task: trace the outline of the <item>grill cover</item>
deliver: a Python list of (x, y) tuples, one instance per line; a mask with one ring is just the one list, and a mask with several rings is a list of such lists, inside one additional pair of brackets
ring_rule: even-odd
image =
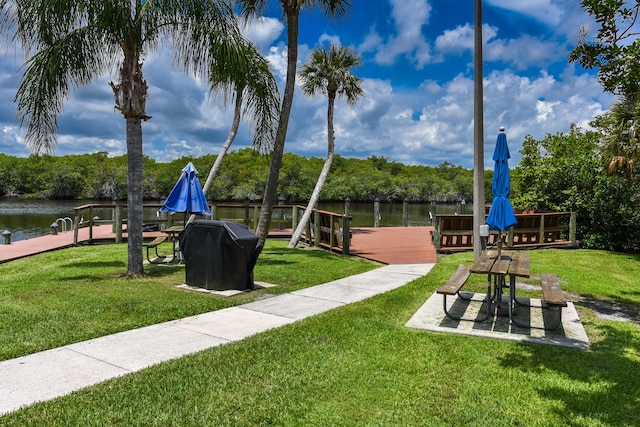
[(179, 245), (184, 258), (186, 275), (186, 284), (210, 290), (249, 290), (254, 288), (253, 270), (262, 249), (262, 244), (258, 236), (246, 226), (235, 222), (212, 220), (196, 220), (186, 226), (179, 236)]

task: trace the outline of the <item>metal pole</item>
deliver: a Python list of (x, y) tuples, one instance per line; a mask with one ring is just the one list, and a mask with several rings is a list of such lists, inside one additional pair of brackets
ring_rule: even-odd
[(474, 250), (474, 259), (477, 260), (480, 256), (482, 252), (482, 247), (480, 233), (480, 225), (485, 224), (485, 218), (484, 171), (484, 152), (483, 107), (483, 67), (482, 50), (483, 46), (482, 37), (482, 0), (475, 0), (474, 45), (474, 191), (473, 210), (474, 214), (473, 228)]

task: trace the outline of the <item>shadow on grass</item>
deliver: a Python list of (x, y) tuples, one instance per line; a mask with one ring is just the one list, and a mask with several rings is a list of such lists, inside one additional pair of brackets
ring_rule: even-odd
[(502, 360), (502, 365), (512, 369), (518, 369), (526, 373), (537, 374), (544, 369), (556, 372), (558, 377), (548, 382), (540, 382), (537, 388), (538, 395), (555, 402), (547, 406), (569, 425), (586, 425), (579, 422), (572, 423), (568, 420), (591, 419), (603, 425), (617, 426), (640, 425), (640, 408), (636, 405), (640, 398), (640, 365), (637, 360), (640, 344), (638, 334), (631, 328), (615, 327), (599, 323), (594, 325), (602, 339), (595, 345), (593, 351), (581, 351), (570, 349), (558, 349), (545, 346), (529, 345), (505, 356)]
[[(574, 304), (581, 307), (594, 311), (599, 317), (617, 317), (640, 325), (640, 313), (637, 306), (633, 302), (638, 299), (615, 298), (608, 300), (598, 299), (591, 295), (579, 295)], [(632, 295), (638, 294), (633, 291)]]
[(64, 264), (61, 268), (67, 267), (71, 268), (88, 269), (111, 268), (110, 267), (114, 268), (121, 267), (126, 267), (125, 263), (121, 261), (85, 261), (83, 262), (73, 262), (66, 264)]
[(184, 276), (185, 272), (184, 266), (174, 265), (145, 265), (145, 276), (147, 277), (158, 278), (170, 276), (177, 274)]

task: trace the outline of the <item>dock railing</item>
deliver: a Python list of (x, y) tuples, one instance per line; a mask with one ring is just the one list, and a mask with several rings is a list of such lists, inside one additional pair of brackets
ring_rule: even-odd
[[(347, 254), (350, 247), (350, 230), (351, 216), (315, 209), (311, 220), (302, 236), (301, 240), (308, 244)], [(74, 232), (74, 245), (78, 244), (78, 228), (89, 227), (89, 241), (93, 241), (93, 225), (112, 224), (116, 243), (122, 243), (124, 227), (127, 223), (126, 214), (127, 205), (123, 203), (107, 203), (105, 204), (89, 204), (75, 207)], [(246, 225), (255, 231), (259, 217), (260, 205), (245, 203), (240, 204), (222, 203), (215, 203), (210, 206), (212, 214), (208, 219), (212, 219), (242, 223)], [(289, 205), (279, 204), (274, 207), (270, 227), (273, 235), (288, 236), (297, 227), (298, 221), (306, 207), (298, 205)], [(186, 216), (178, 214), (159, 213), (162, 204), (157, 203), (143, 204), (144, 227), (148, 229), (157, 229), (161, 230), (177, 223), (183, 223)], [(107, 218), (101, 218), (95, 213), (109, 211)]]
[[(566, 245), (571, 246), (576, 246), (576, 212), (536, 212), (525, 214), (516, 214), (517, 225), (511, 228), (507, 235), (507, 247), (533, 247)], [(437, 251), (442, 252), (462, 250), (467, 250), (473, 248), (473, 215), (439, 214), (435, 216), (433, 241)], [(492, 230), (486, 244), (491, 245), (496, 243), (499, 237), (498, 232)]]
[[(313, 213), (301, 236), (301, 240), (307, 244), (325, 248), (333, 251), (337, 251), (348, 255), (350, 250), (351, 234), (350, 227), (352, 216), (315, 209), (313, 209)], [(297, 206), (298, 213), (303, 215), (307, 207)], [(297, 226), (297, 222), (298, 214), (296, 217), (294, 230)]]

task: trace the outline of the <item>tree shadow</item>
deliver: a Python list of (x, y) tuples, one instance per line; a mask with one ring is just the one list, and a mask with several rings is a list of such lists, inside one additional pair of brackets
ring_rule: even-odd
[(636, 331), (604, 324), (595, 325), (599, 338), (592, 351), (581, 351), (570, 349), (560, 349), (548, 346), (523, 344), (518, 350), (501, 358), (501, 365), (507, 368), (520, 370), (526, 373), (541, 374), (547, 369), (559, 374), (560, 380), (547, 382), (539, 381), (537, 391), (541, 397), (558, 402), (548, 406), (552, 412), (556, 413), (566, 425), (584, 425), (591, 420), (599, 425), (623, 426), (640, 425), (640, 409), (637, 403), (640, 399), (640, 364), (637, 359), (640, 352), (640, 334)]
[(90, 261), (76, 262), (72, 262), (65, 264), (66, 267), (79, 268), (85, 268), (90, 269), (111, 267), (115, 268), (120, 267), (124, 267), (127, 265), (121, 261), (112, 260), (110, 261)]

